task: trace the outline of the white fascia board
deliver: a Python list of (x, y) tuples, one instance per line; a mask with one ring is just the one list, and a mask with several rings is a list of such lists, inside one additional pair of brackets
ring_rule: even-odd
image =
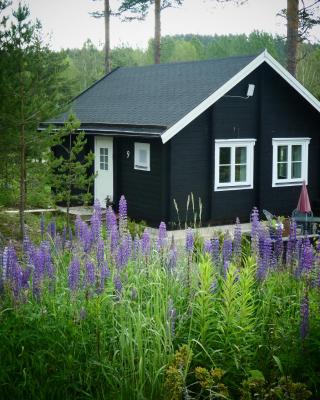
[(167, 142), (191, 122), (206, 110), (246, 77), (264, 62), (265, 62), (282, 77), (295, 89), (320, 113), (320, 102), (305, 88), (287, 71), (265, 50), (265, 51), (258, 56), (222, 86), (172, 126), (161, 135), (161, 139), (163, 144)]
[(161, 137), (163, 144), (167, 142), (180, 131), (202, 113), (218, 100), (253, 71), (260, 65), (262, 64), (265, 59), (264, 53), (262, 53), (258, 56), (222, 86), (187, 114), (181, 119), (177, 122), (161, 135)]
[(320, 103), (302, 84), (295, 78), (277, 61), (265, 50), (265, 62), (274, 70), (285, 80), (303, 97), (320, 113)]

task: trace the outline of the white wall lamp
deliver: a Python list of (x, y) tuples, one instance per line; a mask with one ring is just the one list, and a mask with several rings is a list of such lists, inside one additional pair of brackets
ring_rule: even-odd
[(254, 95), (255, 85), (253, 84), (248, 84), (247, 92), (246, 96), (232, 95), (225, 95), (224, 97), (236, 98), (247, 99), (248, 99)]

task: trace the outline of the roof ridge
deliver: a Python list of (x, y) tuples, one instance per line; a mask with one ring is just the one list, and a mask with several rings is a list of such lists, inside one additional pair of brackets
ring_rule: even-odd
[(254, 58), (261, 54), (263, 51), (262, 52), (251, 54), (246, 55), (242, 55), (236, 56), (238, 55), (224, 57), (216, 58), (212, 58), (200, 60), (178, 61), (164, 63), (156, 64), (150, 64), (135, 66), (124, 66), (118, 68), (124, 69), (145, 68), (154, 68), (166, 66), (174, 66), (184, 64), (199, 63), (203, 63), (215, 61), (224, 61), (228, 59), (232, 59), (235, 58), (239, 59), (244, 58)]

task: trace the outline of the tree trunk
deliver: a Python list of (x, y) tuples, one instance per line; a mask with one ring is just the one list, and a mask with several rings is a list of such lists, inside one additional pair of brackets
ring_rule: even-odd
[(20, 232), (22, 239), (25, 237), (25, 229), (24, 216), (26, 197), (26, 187), (25, 183), (26, 169), (25, 144), (25, 129), (24, 125), (21, 125), (20, 130), (20, 193), (19, 210)]
[(105, 72), (108, 73), (111, 71), (110, 47), (110, 13), (111, 15), (109, 0), (104, 0), (104, 6), (105, 4), (104, 12), (105, 32)]
[(161, 0), (155, 0), (155, 26), (154, 47), (154, 63), (156, 64), (160, 64), (161, 54)]
[(297, 50), (299, 35), (298, 28), (299, 30), (299, 0), (287, 0), (287, 69), (294, 77), (296, 73), (297, 55)]

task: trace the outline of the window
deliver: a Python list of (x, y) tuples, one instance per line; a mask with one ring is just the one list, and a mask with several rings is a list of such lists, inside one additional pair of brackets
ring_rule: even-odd
[(300, 185), (303, 180), (305, 180), (307, 184), (308, 174), (308, 146), (311, 138), (275, 138), (272, 140), (273, 148), (273, 180), (272, 185), (273, 187), (282, 186)]
[(253, 177), (254, 155), (254, 151), (255, 139), (231, 139), (229, 140), (215, 140), (215, 191), (249, 189), (253, 188)]
[(150, 171), (150, 144), (148, 143), (134, 143), (134, 168), (140, 170)]
[(100, 147), (100, 170), (108, 170), (108, 148), (104, 148)]

